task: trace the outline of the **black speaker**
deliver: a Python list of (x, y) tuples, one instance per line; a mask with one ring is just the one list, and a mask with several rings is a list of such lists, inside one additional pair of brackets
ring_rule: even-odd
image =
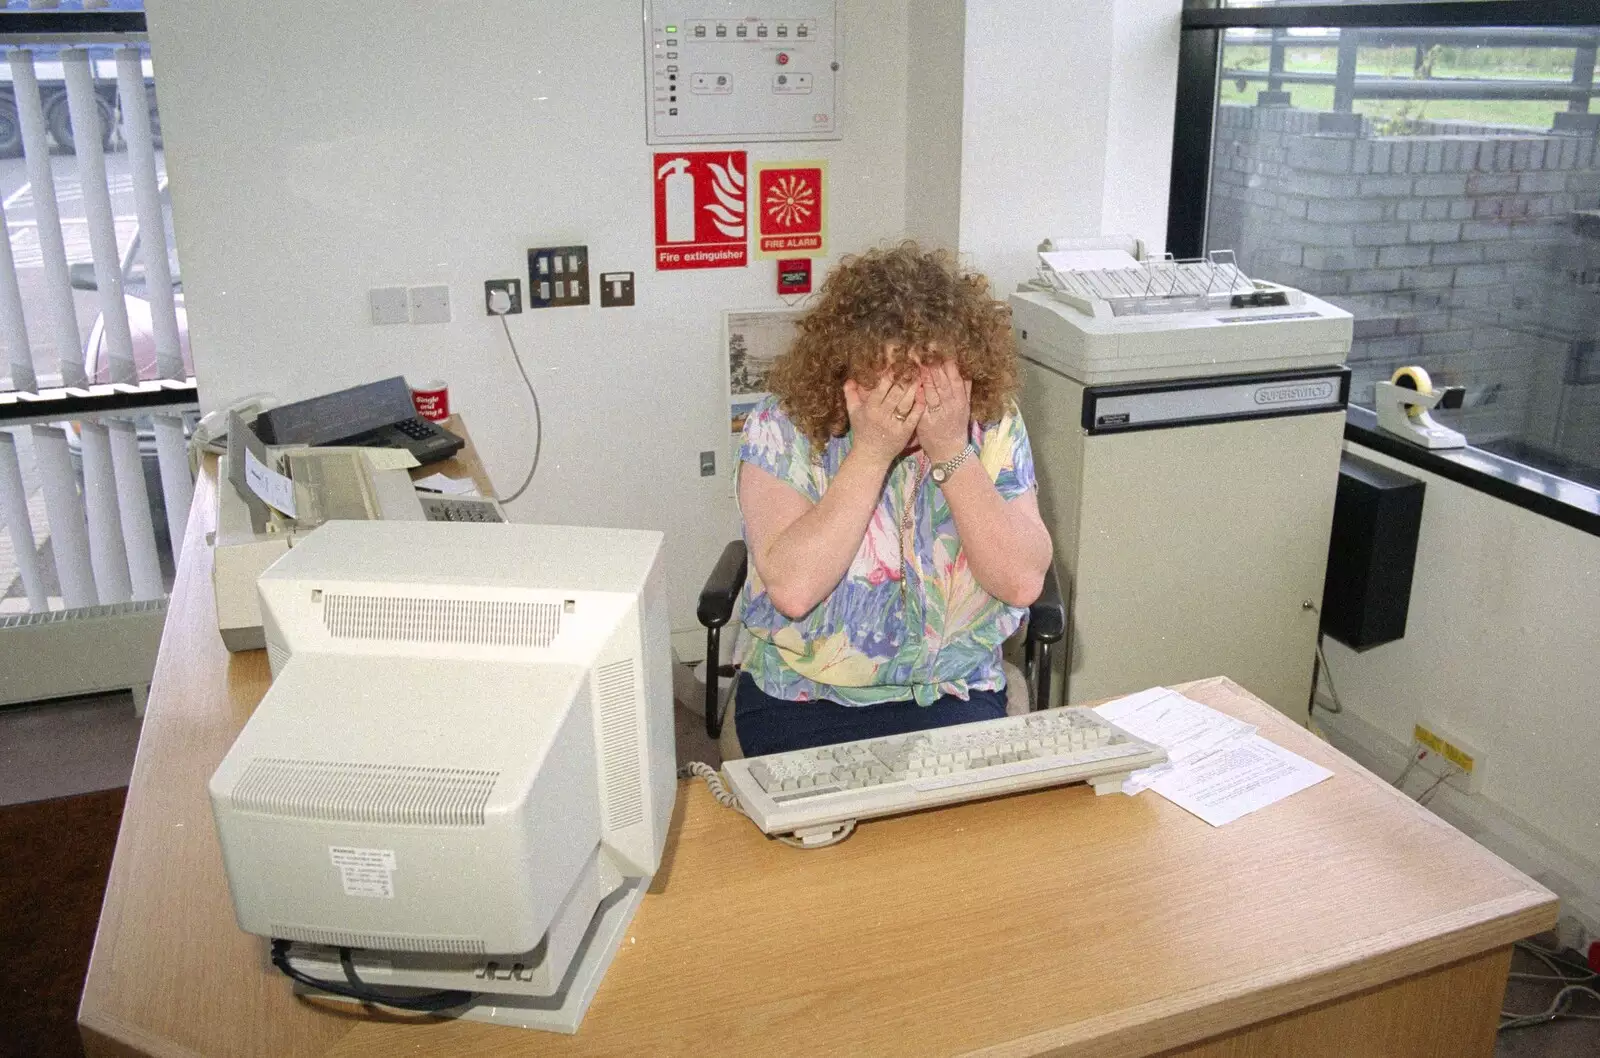
[(1404, 637), (1426, 485), (1419, 480), (1345, 452), (1342, 457), (1324, 589), (1321, 628), (1324, 633), (1359, 651)]

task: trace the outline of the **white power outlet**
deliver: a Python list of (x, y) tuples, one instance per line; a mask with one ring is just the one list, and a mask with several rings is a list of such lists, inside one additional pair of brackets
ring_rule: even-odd
[(1414, 726), (1413, 743), (1430, 751), (1419, 763), (1418, 768), (1436, 777), (1444, 778), (1446, 784), (1466, 793), (1477, 793), (1481, 789), (1485, 767), (1484, 755), (1475, 747), (1450, 730), (1430, 721), (1419, 721)]
[(409, 287), (410, 315), (410, 323), (417, 324), (447, 323), (451, 320), (449, 296), (449, 288), (446, 284)]
[(405, 287), (394, 287), (374, 288), (369, 291), (369, 297), (372, 323), (376, 325), (404, 324), (409, 322), (408, 292)]

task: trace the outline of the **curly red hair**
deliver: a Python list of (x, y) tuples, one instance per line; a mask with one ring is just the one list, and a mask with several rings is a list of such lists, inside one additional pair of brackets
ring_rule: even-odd
[(961, 272), (952, 253), (908, 242), (845, 257), (826, 279), (815, 305), (797, 322), (798, 336), (788, 351), (774, 362), (767, 384), (795, 425), (819, 446), (849, 429), (843, 386), (847, 378), (870, 390), (887, 369), (903, 379), (914, 375), (916, 367), (907, 354), (915, 353), (922, 364), (936, 365), (954, 359), (962, 376), (972, 382), (971, 408), (974, 419), (987, 424), (1003, 417), (1017, 390), (1017, 354), (1007, 305), (991, 296), (989, 280), (981, 274)]

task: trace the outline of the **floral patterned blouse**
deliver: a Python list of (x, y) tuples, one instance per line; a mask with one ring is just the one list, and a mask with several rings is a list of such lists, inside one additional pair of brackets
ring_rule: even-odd
[[(895, 462), (858, 553), (835, 590), (802, 619), (789, 620), (771, 602), (752, 562), (741, 600), (741, 621), (750, 635), (740, 663), (762, 692), (793, 701), (822, 699), (853, 706), (912, 700), (927, 706), (945, 694), (966, 698), (970, 690), (1003, 688), (1000, 645), (1020, 625), (1026, 610), (1004, 604), (987, 593), (973, 577), (942, 491), (928, 476), (931, 462), (920, 451)], [(833, 438), (819, 451), (770, 396), (751, 410), (744, 427), (738, 461), (757, 466), (818, 503), (851, 448), (851, 436)], [(1021, 414), (1014, 405), (998, 423), (972, 425), (971, 438), (996, 489), (1007, 501), (1037, 486), (1031, 451)]]

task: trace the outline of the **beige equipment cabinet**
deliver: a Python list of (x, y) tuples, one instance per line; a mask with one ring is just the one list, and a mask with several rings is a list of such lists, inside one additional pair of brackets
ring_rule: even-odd
[(1062, 702), (1078, 703), (1223, 672), (1295, 720), (1303, 720), (1308, 702), (1348, 391), (1349, 315), (1296, 290), (1256, 307), (1190, 305), (1187, 311), (1121, 317), (1102, 311), (1093, 316), (1049, 291), (1024, 289), (1011, 301), (1023, 362), (1022, 405), (1041, 485), (1041, 504), (1069, 596), (1070, 626)]

